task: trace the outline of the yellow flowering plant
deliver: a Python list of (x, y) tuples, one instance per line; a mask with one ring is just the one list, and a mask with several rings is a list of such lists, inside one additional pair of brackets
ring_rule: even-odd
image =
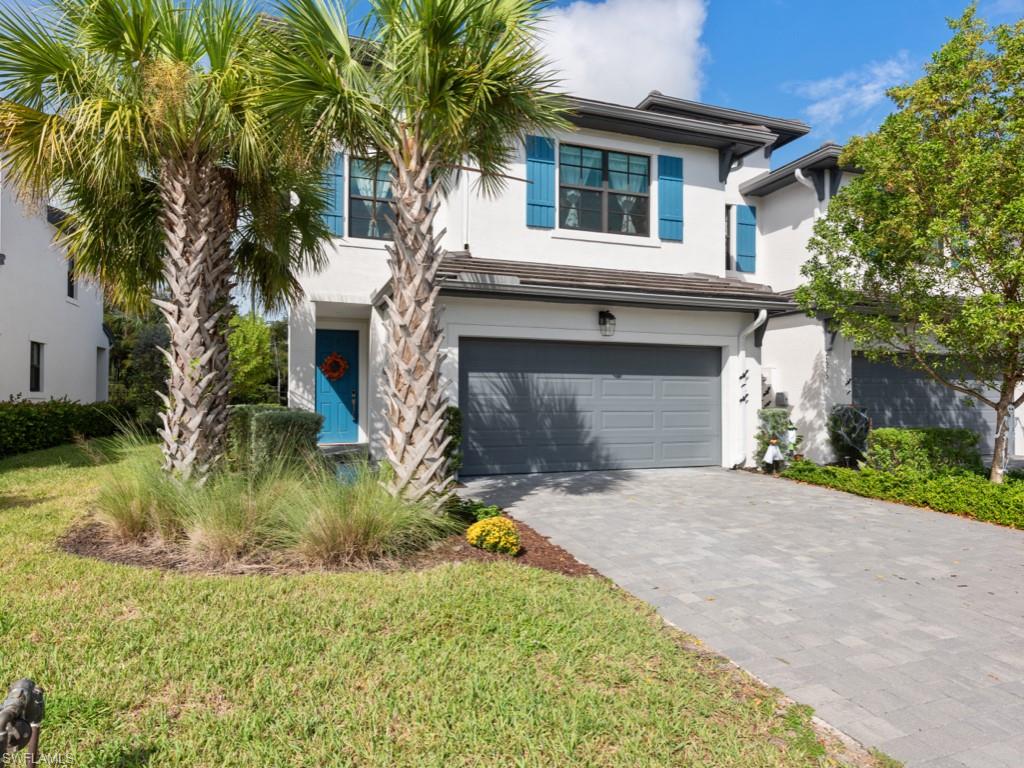
[(486, 551), (507, 554), (514, 556), (519, 553), (521, 546), (519, 534), (515, 523), (507, 517), (491, 517), (472, 524), (466, 532), (466, 539), (472, 545)]

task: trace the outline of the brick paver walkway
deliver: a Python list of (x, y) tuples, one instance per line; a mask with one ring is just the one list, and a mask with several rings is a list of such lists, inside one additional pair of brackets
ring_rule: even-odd
[(1024, 533), (929, 511), (919, 510), (750, 474), (711, 469), (679, 469), (499, 477), (471, 480), (466, 492), (500, 505), (658, 609), (668, 620), (795, 699), (814, 707), (819, 716), (868, 746), (879, 748), (914, 768), (1004, 768), (1024, 765)]

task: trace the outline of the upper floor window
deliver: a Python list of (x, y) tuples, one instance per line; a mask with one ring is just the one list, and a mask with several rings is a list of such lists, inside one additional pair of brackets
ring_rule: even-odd
[(389, 204), (392, 195), (391, 180), (392, 164), (384, 160), (352, 158), (350, 168), (349, 211), (349, 233), (350, 237), (386, 240), (393, 240)]
[(77, 299), (77, 282), (75, 276), (75, 262), (73, 258), (67, 260), (67, 297), (73, 299)]
[(568, 229), (646, 236), (649, 232), (650, 160), (645, 156), (562, 144), (559, 153), (559, 226)]
[(30, 368), (29, 372), (30, 376), (29, 388), (30, 392), (41, 392), (42, 388), (43, 344), (38, 342), (30, 342)]

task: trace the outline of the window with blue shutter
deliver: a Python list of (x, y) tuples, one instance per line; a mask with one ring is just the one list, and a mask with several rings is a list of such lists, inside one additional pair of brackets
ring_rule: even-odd
[(344, 237), (344, 154), (336, 151), (325, 172), (325, 182), (327, 197), (327, 204), (324, 215), (324, 221), (331, 235), (337, 237)]
[(658, 155), (658, 196), (659, 236), (662, 240), (683, 241), (683, 159), (679, 157)]
[(756, 208), (752, 206), (739, 205), (735, 206), (736, 214), (736, 270), (740, 272), (753, 273), (756, 269)]
[(553, 228), (555, 224), (555, 161), (554, 140), (546, 137), (526, 136), (527, 203), (526, 220), (527, 226), (542, 228)]

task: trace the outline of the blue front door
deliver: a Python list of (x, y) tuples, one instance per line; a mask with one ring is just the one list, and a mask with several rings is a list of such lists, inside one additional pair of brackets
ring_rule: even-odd
[(325, 444), (358, 442), (358, 331), (346, 330), (317, 330), (315, 363), (316, 369), (316, 411), (324, 416), (324, 421), (318, 442)]

